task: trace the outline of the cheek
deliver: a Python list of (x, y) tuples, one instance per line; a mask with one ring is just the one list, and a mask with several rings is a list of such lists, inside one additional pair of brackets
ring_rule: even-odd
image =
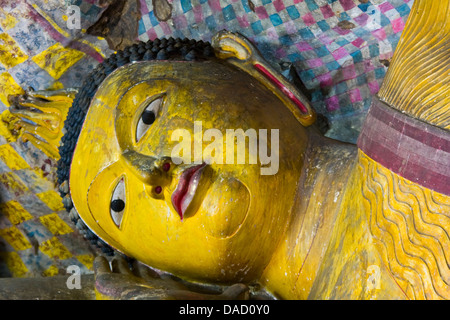
[(250, 193), (246, 186), (240, 181), (234, 178), (219, 178), (209, 189), (202, 204), (201, 211), (202, 216), (201, 218), (204, 222), (204, 228), (206, 233), (216, 238), (230, 238), (238, 232), (246, 219), (250, 205)]

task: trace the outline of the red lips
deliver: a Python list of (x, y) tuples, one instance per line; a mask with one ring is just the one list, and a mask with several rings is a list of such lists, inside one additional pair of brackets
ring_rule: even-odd
[(207, 165), (204, 163), (199, 165), (191, 167), (183, 171), (176, 189), (173, 193), (171, 198), (173, 206), (179, 215), (182, 221), (183, 220), (184, 214), (192, 199), (194, 195), (197, 188), (200, 177), (203, 170), (202, 169)]

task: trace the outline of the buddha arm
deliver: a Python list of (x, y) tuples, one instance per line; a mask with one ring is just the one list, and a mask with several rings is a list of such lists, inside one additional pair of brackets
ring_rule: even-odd
[(326, 249), (330, 241), (330, 237), (338, 216), (341, 205), (354, 164), (357, 150), (353, 145), (346, 144), (327, 139), (316, 133), (312, 128), (309, 132), (309, 145), (306, 152), (305, 161), (298, 187), (297, 196), (292, 211), (292, 221), (289, 229), (263, 275), (261, 281), (265, 288), (276, 296), (285, 299), (307, 299), (314, 283), (317, 279), (319, 268), (326, 256)]

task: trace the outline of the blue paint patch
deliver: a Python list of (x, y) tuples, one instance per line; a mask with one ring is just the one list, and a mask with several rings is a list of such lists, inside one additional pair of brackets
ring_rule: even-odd
[(258, 20), (258, 21), (251, 23), (251, 26), (255, 34), (259, 34), (260, 33), (264, 30), (262, 25), (261, 21)]
[(279, 15), (277, 14), (273, 14), (269, 17), (273, 25), (273, 26), (277, 26), (283, 23), (283, 22)]
[(228, 6), (222, 9), (222, 10), (224, 17), (225, 21), (227, 21), (227, 22), (236, 18), (236, 15), (234, 10), (232, 6), (233, 5), (228, 5)]
[(295, 6), (291, 5), (293, 6), (286, 7), (286, 11), (287, 11), (292, 20), (298, 19), (300, 17), (300, 13), (298, 11), (295, 7)]

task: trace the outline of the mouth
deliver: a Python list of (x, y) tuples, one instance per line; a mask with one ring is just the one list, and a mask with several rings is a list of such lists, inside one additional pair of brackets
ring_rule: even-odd
[(171, 197), (171, 201), (181, 220), (183, 220), (184, 216), (196, 193), (198, 189), (199, 183), (203, 170), (206, 166), (206, 163), (202, 163), (202, 164), (190, 167), (184, 170), (180, 178), (177, 186)]

